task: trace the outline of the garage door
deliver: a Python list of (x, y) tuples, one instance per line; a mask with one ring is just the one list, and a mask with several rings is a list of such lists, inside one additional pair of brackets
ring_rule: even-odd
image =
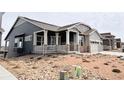
[(90, 49), (91, 53), (98, 53), (99, 51), (99, 43), (97, 42), (92, 42), (90, 43), (90, 47), (91, 51)]

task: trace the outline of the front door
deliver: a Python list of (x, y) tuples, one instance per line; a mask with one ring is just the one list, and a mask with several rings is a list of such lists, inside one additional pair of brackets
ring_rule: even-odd
[(70, 42), (70, 51), (74, 51), (75, 48), (74, 43), (75, 42)]
[(14, 47), (16, 51), (18, 56), (23, 54), (23, 49), (24, 43), (23, 45), (24, 41), (24, 37), (20, 36), (21, 37), (15, 37), (15, 40)]
[(80, 51), (81, 53), (85, 52), (84, 41), (84, 36), (80, 36), (80, 42), (79, 40), (80, 46)]
[(70, 51), (76, 51), (76, 33), (72, 32), (70, 32)]

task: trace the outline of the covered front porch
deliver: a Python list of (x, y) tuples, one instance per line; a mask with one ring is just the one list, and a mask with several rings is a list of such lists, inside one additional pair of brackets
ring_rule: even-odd
[(33, 53), (45, 54), (50, 53), (67, 53), (80, 52), (79, 39), (79, 32), (71, 31), (68, 30), (64, 31), (58, 31), (60, 32), (56, 31), (58, 32), (54, 31), (43, 30), (35, 32), (34, 31), (33, 40), (34, 38), (33, 45)]

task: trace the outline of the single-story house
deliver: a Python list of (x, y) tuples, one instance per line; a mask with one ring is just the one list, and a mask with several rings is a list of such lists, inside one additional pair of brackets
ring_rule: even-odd
[(103, 44), (102, 39), (100, 35), (97, 31), (98, 30), (93, 29), (89, 26), (85, 24), (80, 22), (64, 26), (58, 26), (50, 24), (43, 22), (38, 21), (24, 17), (18, 17), (16, 21), (10, 30), (5, 39), (6, 43), (5, 45), (7, 50), (8, 50), (8, 57), (18, 56), (21, 55), (33, 53), (43, 54), (54, 53), (82, 53), (87, 52), (94, 53), (99, 52), (103, 50)]
[(121, 42), (121, 49), (123, 53), (124, 51), (124, 42)]
[(115, 39), (116, 45), (116, 47), (117, 49), (122, 47), (122, 45), (121, 38), (117, 38)]
[(107, 51), (110, 50), (116, 49), (116, 47), (115, 36), (113, 35), (109, 32), (107, 33), (101, 33), (100, 35), (102, 36), (103, 42), (103, 50), (106, 50), (104, 51), (108, 50)]

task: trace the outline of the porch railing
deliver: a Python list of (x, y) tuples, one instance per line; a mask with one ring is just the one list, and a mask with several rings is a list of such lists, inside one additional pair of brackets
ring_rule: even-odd
[(46, 46), (34, 46), (34, 48), (33, 52), (36, 53), (63, 53), (67, 52), (66, 49), (67, 51), (67, 46), (65, 45), (48, 45)]
[(103, 49), (106, 50), (111, 50), (112, 47), (107, 45), (103, 45)]

